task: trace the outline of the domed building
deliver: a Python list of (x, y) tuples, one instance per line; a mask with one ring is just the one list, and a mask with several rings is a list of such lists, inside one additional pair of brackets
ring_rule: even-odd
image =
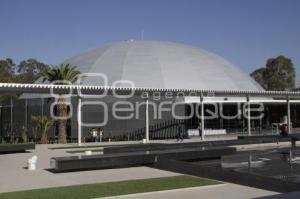
[[(102, 46), (77, 55), (66, 60), (64, 62), (78, 67), (82, 73), (97, 74), (101, 73), (106, 75), (107, 79), (107, 85), (112, 86), (119, 82), (118, 86), (129, 87), (127, 86), (154, 88), (171, 89), (193, 89), (216, 90), (244, 90), (259, 91), (263, 90), (249, 75), (244, 73), (237, 67), (225, 59), (205, 50), (191, 46), (178, 43), (155, 41), (141, 41), (129, 40)], [(132, 118), (128, 120), (116, 120), (109, 112), (108, 121), (104, 128), (109, 134), (131, 136), (140, 130), (142, 135), (145, 127), (144, 109), (140, 108), (137, 112), (139, 112), (139, 118)], [(150, 133), (154, 134), (159, 129), (171, 134), (168, 136), (173, 136), (171, 127), (183, 125), (187, 129), (191, 128), (195, 129), (199, 124), (198, 118), (194, 117), (187, 120), (177, 120), (169, 113), (164, 112), (162, 118), (157, 118), (153, 115), (154, 107), (150, 106), (150, 113), (152, 113), (150, 120)], [(86, 106), (83, 118), (89, 118), (89, 122), (93, 121), (97, 123), (99, 114), (103, 110), (98, 110), (94, 107), (89, 109)], [(85, 78), (82, 84), (87, 85), (104, 85), (101, 77), (92, 77)], [(176, 110), (179, 114), (183, 115), (191, 111), (191, 105), (177, 106)], [(107, 97), (101, 100), (106, 102), (111, 110), (112, 104), (121, 99), (111, 99), (114, 97)], [(159, 99), (152, 99), (151, 102), (157, 105), (163, 101), (176, 101), (176, 99), (167, 99), (163, 97)], [(125, 101), (136, 102), (142, 102), (140, 96), (135, 96)], [(207, 123), (207, 127), (214, 128), (215, 124), (220, 125), (218, 121)], [(134, 85), (128, 85), (127, 81), (131, 81)], [(171, 109), (171, 104), (164, 106)], [(88, 132), (89, 126), (83, 132)], [(162, 130), (165, 126), (168, 129)], [(196, 109), (195, 104), (192, 108)]]
[[(221, 57), (200, 48), (178, 43), (155, 41), (141, 41), (129, 40), (102, 46), (85, 52), (65, 60), (63, 63), (76, 66), (82, 73), (84, 78), (81, 84), (86, 85), (118, 86), (127, 87), (140, 87), (160, 89), (192, 89), (215, 90), (232, 90), (263, 91), (262, 87), (252, 80), (249, 75), (244, 73), (236, 66)], [(125, 99), (109, 95), (103, 98), (83, 98), (82, 115), (83, 126), (82, 131), (83, 137), (88, 137), (91, 129), (101, 127), (104, 131), (105, 137), (116, 139), (140, 139), (145, 133), (145, 99), (141, 96), (135, 95)], [(179, 128), (186, 132), (190, 129), (196, 129), (199, 125), (199, 118), (194, 115), (185, 119), (184, 116), (199, 112), (199, 99), (189, 101), (186, 96), (180, 98), (176, 96), (149, 96), (150, 134), (151, 139), (160, 138), (173, 138)], [(26, 100), (27, 116), (40, 114), (45, 115), (50, 115), (53, 98), (49, 95), (25, 94), (21, 97)], [(77, 96), (69, 98), (70, 119), (68, 121), (68, 137), (77, 139)], [(205, 128), (218, 129), (244, 129), (244, 120), (236, 120), (226, 126), (226, 121), (216, 119), (205, 122)], [(127, 102), (119, 105), (121, 108), (130, 109), (130, 113), (119, 111), (119, 118), (115, 117), (113, 109), (116, 103)], [(174, 118), (170, 110), (175, 102), (182, 102), (174, 109), (178, 117)], [(237, 108), (228, 105), (229, 109), (222, 107), (228, 114)], [(25, 119), (31, 132), (31, 124), (30, 119)], [(55, 131), (53, 130), (49, 137), (55, 137)], [(98, 104), (103, 102), (107, 107)], [(42, 83), (40, 78), (36, 83)], [(24, 118), (24, 116), (15, 116), (19, 118)], [(163, 107), (158, 106), (163, 102)], [(16, 124), (19, 119), (14, 119)], [(222, 101), (229, 99), (218, 99)]]
[(108, 85), (113, 85), (113, 82), (121, 80), (128, 80), (133, 82), (136, 87), (163, 88), (186, 89), (224, 90), (253, 90), (251, 91), (263, 90), (255, 81), (251, 79), (249, 75), (244, 73), (237, 67), (223, 58), (205, 50), (191, 46), (178, 43), (154, 41), (140, 41), (131, 40), (111, 44), (101, 47), (93, 49), (68, 59), (63, 62), (68, 63), (78, 67), (82, 73), (103, 73), (107, 75), (108, 81)]

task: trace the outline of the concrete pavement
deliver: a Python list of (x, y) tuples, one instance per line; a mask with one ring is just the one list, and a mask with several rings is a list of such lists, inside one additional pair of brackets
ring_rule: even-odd
[[(50, 165), (49, 161), (51, 157), (70, 156), (74, 155), (66, 152), (66, 151), (75, 150), (84, 150), (84, 148), (74, 148), (72, 149), (68, 148), (52, 150), (48, 148), (60, 147), (64, 147), (68, 146), (73, 147), (77, 144), (70, 144), (64, 145), (53, 144), (49, 145), (36, 145), (36, 150), (27, 153), (5, 154), (0, 155), (0, 192), (8, 192), (42, 188), (66, 186), (83, 184), (107, 182), (162, 177), (175, 176), (181, 174), (164, 171), (146, 167), (141, 167), (118, 169), (99, 170), (65, 173), (60, 173), (56, 174), (48, 171)], [(226, 186), (214, 187), (202, 187), (184, 190), (173, 190), (165, 192), (145, 193), (147, 194), (141, 196), (146, 199), (157, 198), (170, 198), (174, 199), (179, 198), (198, 198), (198, 196), (203, 194), (209, 198), (249, 198), (271, 196), (277, 193), (238, 185), (226, 184)], [(38, 155), (37, 171), (29, 171), (25, 169), (27, 161), (30, 158), (34, 155)], [(94, 143), (96, 144), (87, 143), (88, 146), (93, 145), (102, 146), (120, 144), (133, 144), (139, 142), (134, 142), (130, 143), (126, 142), (115, 142), (113, 143)], [(257, 149), (258, 146), (250, 146), (241, 146), (238, 150), (254, 147)], [(199, 139), (190, 139), (185, 142), (190, 142), (199, 141)], [(174, 143), (176, 140), (168, 140), (163, 143)], [(142, 197), (132, 196), (125, 196), (123, 197), (136, 198), (140, 198)], [(214, 140), (219, 138), (210, 138)], [(228, 137), (228, 139), (232, 139), (232, 137)]]
[[(65, 186), (84, 184), (95, 183), (118, 181), (163, 177), (174, 176), (180, 174), (144, 167), (139, 167), (119, 169), (98, 170), (66, 173), (54, 173), (47, 171), (50, 167), (50, 157), (72, 156), (72, 154), (66, 152), (66, 149), (52, 150), (48, 149), (48, 147), (53, 147), (56, 145), (36, 145), (36, 150), (27, 153), (5, 154), (0, 154), (0, 192), (7, 192), (43, 188)], [(31, 158), (34, 154), (38, 156), (37, 167), (37, 171), (29, 171), (25, 169), (27, 163), (27, 159)]]

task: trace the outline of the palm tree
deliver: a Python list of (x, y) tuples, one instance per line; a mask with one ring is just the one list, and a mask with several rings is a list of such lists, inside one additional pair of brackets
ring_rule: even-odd
[[(43, 81), (48, 81), (55, 84), (66, 84), (66, 82), (69, 82), (74, 83), (77, 79), (77, 78), (80, 73), (81, 72), (76, 69), (76, 66), (73, 66), (69, 64), (62, 64), (60, 65), (52, 68), (43, 73)], [(58, 100), (56, 108), (56, 112), (57, 116), (62, 118), (66, 118), (68, 114), (67, 110), (67, 106), (65, 102), (65, 98), (63, 94), (60, 94)], [(67, 142), (66, 137), (66, 128), (67, 120), (65, 119), (59, 119), (58, 121), (57, 119), (58, 140), (59, 143), (65, 143)]]

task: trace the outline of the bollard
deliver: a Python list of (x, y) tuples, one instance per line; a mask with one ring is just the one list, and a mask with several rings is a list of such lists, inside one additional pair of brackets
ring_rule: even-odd
[(27, 169), (31, 171), (37, 170), (36, 169), (36, 165), (38, 157), (36, 156), (31, 157), (33, 158), (28, 159), (27, 164)]
[(296, 139), (292, 138), (291, 141), (291, 146), (292, 148), (296, 148)]
[(248, 169), (251, 170), (252, 164), (252, 157), (251, 153), (248, 157)]
[(292, 149), (290, 149), (289, 154), (289, 164), (291, 168), (292, 166), (293, 161), (292, 158), (293, 158)]

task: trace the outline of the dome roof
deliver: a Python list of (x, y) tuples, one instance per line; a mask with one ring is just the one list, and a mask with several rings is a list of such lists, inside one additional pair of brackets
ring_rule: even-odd
[(84, 73), (103, 73), (107, 75), (108, 81), (108, 85), (111, 86), (115, 80), (129, 80), (133, 82), (136, 87), (165, 88), (196, 89), (233, 90), (263, 90), (259, 85), (246, 74), (243, 73), (240, 69), (224, 59), (212, 53), (202, 49), (178, 43), (153, 41), (135, 41), (131, 40), (111, 44), (88, 51), (68, 59), (63, 62), (77, 66), (80, 71)]

